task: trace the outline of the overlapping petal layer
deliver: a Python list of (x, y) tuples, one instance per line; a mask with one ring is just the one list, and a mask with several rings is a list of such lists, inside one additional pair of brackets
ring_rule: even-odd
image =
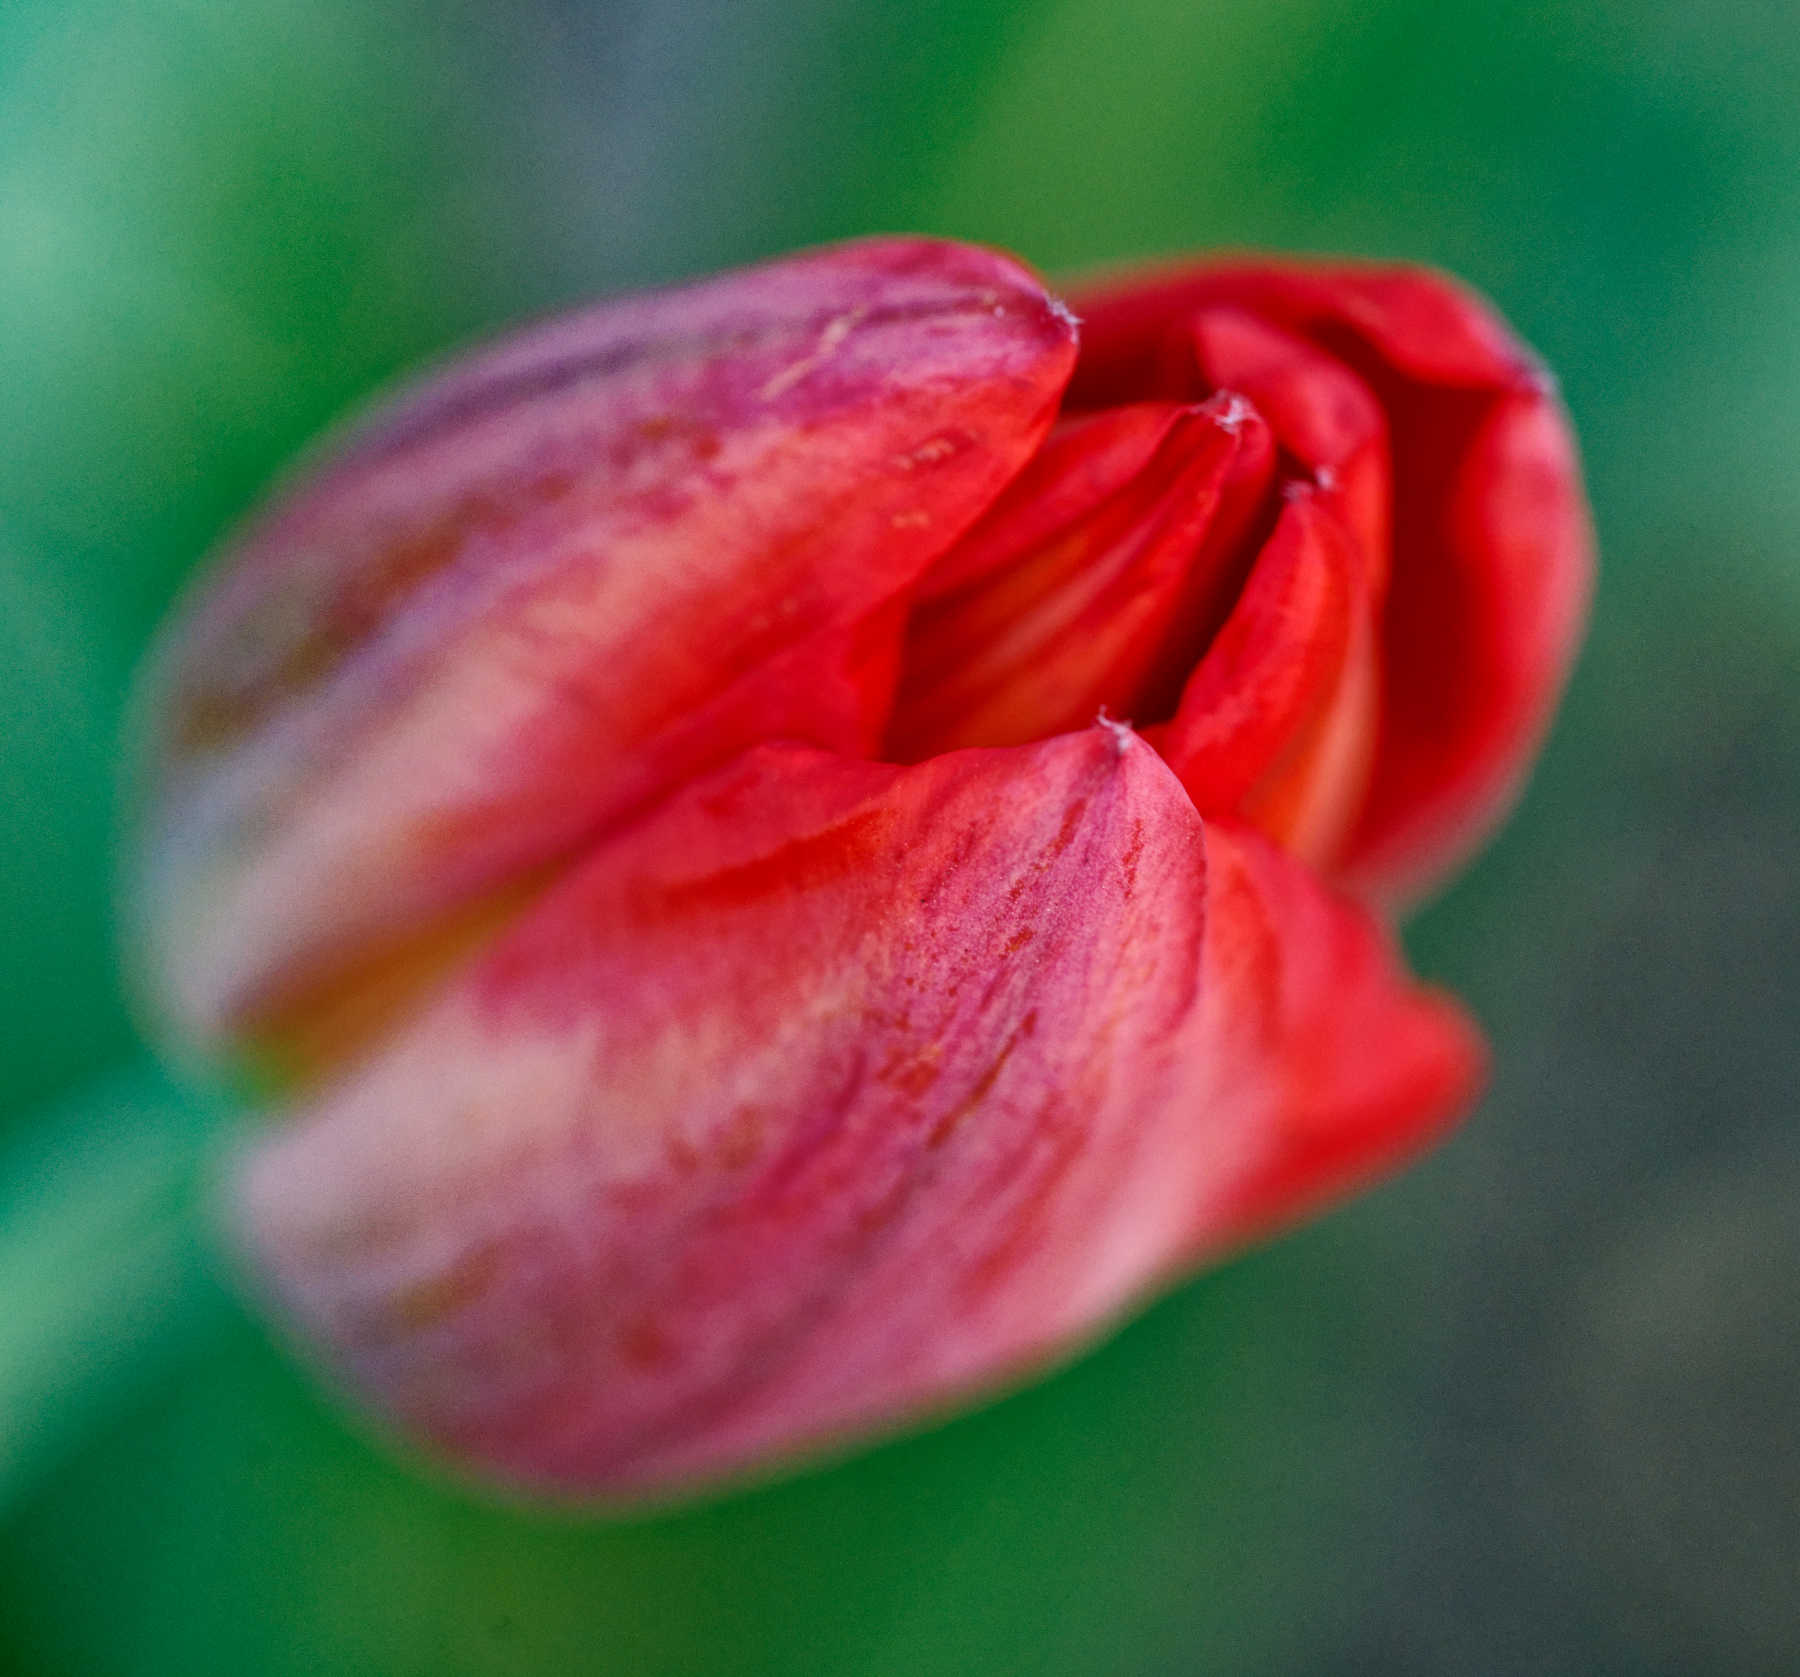
[(1522, 775), (1572, 658), (1592, 564), (1571, 439), (1542, 377), (1486, 309), (1434, 276), (1394, 270), (1256, 263), (1172, 270), (1089, 289), (1084, 328), (1009, 258), (926, 240), (881, 240), (812, 254), (554, 322), (445, 371), (353, 433), (250, 527), (167, 641), (154, 677), (134, 909), (145, 985), (167, 1036), (272, 1067), (281, 1104), (234, 1177), (234, 1226), (257, 1285), (349, 1388), (443, 1456), (518, 1486), (626, 1498), (738, 1473), (908, 1418), (1066, 1352), (1160, 1280), (1296, 1218), (1422, 1147), (1473, 1099), (1483, 1050), (1458, 1009), (1406, 978), (1381, 915), (1467, 853)]
[(1476, 1037), (1450, 1005), (1405, 983), (1376, 928), (1253, 834), (1204, 826), (1166, 765), (1126, 731), (1099, 728), (1012, 750), (951, 753), (906, 771), (795, 747), (763, 747), (604, 845), (460, 976), (420, 1021), (251, 1158), (241, 1204), (253, 1257), (284, 1312), (413, 1434), (523, 1484), (620, 1496), (697, 1478), (899, 1420), (981, 1381), (1016, 1373), (1089, 1334), (1168, 1270), (1255, 1233), (1290, 1205), (1409, 1152), (1465, 1102), (1480, 1062)]
[(1223, 385), (1256, 404), (1367, 553), (1379, 653), (1346, 675), (1351, 706), (1379, 705), (1369, 782), (1343, 838), (1314, 857), (1335, 876), (1375, 901), (1406, 902), (1440, 882), (1506, 812), (1547, 726), (1580, 642), (1592, 580), (1592, 539), (1574, 443), (1547, 375), (1483, 303), (1440, 276), (1413, 269), (1248, 260), (1128, 273), (1076, 293), (1084, 350), (1066, 401), (1077, 412), (1155, 396), (1189, 401)]
[(846, 751), (872, 751), (887, 718), (901, 620), (892, 603), (1023, 467), (1051, 422), (1074, 357), (1074, 326), (1033, 279), (1003, 257), (938, 242), (867, 242), (572, 316), (474, 359), (373, 420), (235, 542), (231, 571), (196, 602), (165, 653), (148, 842), (150, 986), (209, 1048), (247, 1032), (279, 1035), (337, 990), (463, 941), (467, 926), (610, 823), (763, 738), (792, 736)]
[(1222, 399), (1199, 405), (1135, 404), (1084, 419), (1057, 432), (978, 525), (924, 577), (909, 625), (887, 749), (906, 762), (963, 745), (1018, 743), (1085, 726), (1103, 706), (1123, 717), (1154, 710), (1181, 684), (1231, 608), (1255, 549), (1243, 540), (1271, 481), (1274, 459), (1267, 427), (1238, 403)]

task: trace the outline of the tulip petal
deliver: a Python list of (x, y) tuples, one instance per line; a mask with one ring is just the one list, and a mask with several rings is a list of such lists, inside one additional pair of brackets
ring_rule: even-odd
[[(1572, 437), (1556, 401), (1541, 389), (1516, 390), (1489, 405), (1470, 432), (1461, 461), (1446, 472), (1445, 494), (1434, 510), (1449, 562), (1434, 570), (1414, 564), (1390, 594), (1384, 626), (1384, 718), (1369, 800), (1337, 870), (1344, 883), (1373, 900), (1416, 901), (1483, 840), (1514, 802), (1553, 716), (1584, 631), (1593, 579), (1593, 540)], [(1407, 508), (1408, 479), (1401, 477), (1398, 527), (1402, 532), (1427, 510)], [(1401, 536), (1395, 565), (1409, 550)]]
[(887, 751), (902, 762), (965, 746), (1018, 744), (1086, 726), (1102, 708), (1126, 719), (1168, 716), (1187, 673), (1233, 605), (1251, 555), (1242, 538), (1264, 503), (1274, 459), (1267, 426), (1241, 402), (1223, 398), (1197, 405), (1139, 404), (1083, 418), (1058, 430), (983, 519), (926, 576), (908, 629)]
[(1025, 463), (1051, 423), (1073, 356), (1073, 323), (1030, 276), (1002, 256), (929, 240), (859, 243), (571, 316), (445, 373), (361, 429), (238, 543), (231, 570), (199, 594), (179, 639), (164, 650), (142, 913), (151, 946), (149, 991), (172, 997), (176, 1028), (205, 1042), (298, 1011), (369, 964), (408, 970), (445, 927), (576, 852), (612, 823), (771, 733), (861, 753), (878, 743), (894, 679), (899, 597)]
[(1211, 1208), (1204, 1239), (1212, 1251), (1281, 1231), (1405, 1163), (1439, 1141), (1471, 1105), (1486, 1077), (1487, 1054), (1481, 1035), (1450, 996), (1408, 982), (1388, 934), (1374, 918), (1324, 890), (1259, 831), (1224, 819), (1208, 821), (1208, 932), (1203, 984), (1204, 1052), (1196, 1053), (1247, 1123), (1260, 1110), (1252, 1165)]
[(1340, 514), (1363, 548), (1371, 599), (1378, 602), (1385, 590), (1390, 544), (1389, 469), (1386, 419), (1372, 391), (1349, 367), (1292, 332), (1275, 328), (1242, 309), (1219, 308), (1197, 311), (1188, 324), (1198, 386), (1191, 371), (1183, 382), (1190, 399), (1214, 388), (1242, 393), (1268, 422), (1277, 440), (1305, 466), (1323, 499)]
[(1175, 1230), (1107, 1225), (1105, 1180), (1137, 1157), (1132, 1114), (1169, 1073), (1174, 1034), (1195, 1005), (1205, 876), (1200, 821), (1149, 750), (1094, 729), (1019, 752), (967, 753), (906, 770), (773, 745), (620, 834), (506, 934), (408, 1034), (251, 1158), (241, 1193), (254, 1258), (284, 1306), (408, 1429), (516, 1478), (613, 1490), (726, 1468), (757, 1452), (884, 1419), (1042, 1350), (1115, 1301), (1121, 1242), (1166, 1248)]
[(913, 594), (917, 605), (932, 605), (1013, 566), (1084, 521), (1114, 497), (1132, 488), (1167, 446), (1172, 432), (1185, 431), (1198, 438), (1205, 428), (1192, 425), (1192, 403), (1183, 402), (1137, 402), (1057, 427), (992, 508), (924, 574)]
[(457, 1463), (516, 1485), (617, 1498), (648, 1495), (893, 1424), (1069, 1349), (1171, 1270), (1261, 1231), (1286, 1184), (1307, 1195), (1414, 1144), (1470, 1094), (1473, 1035), (1448, 1005), (1407, 987), (1379, 930), (1251, 834), (1203, 825), (1161, 760), (1116, 726), (899, 769), (788, 746), (765, 746), (604, 844), (475, 963), (405, 1034), (253, 1150), (238, 1179), (239, 1227), (261, 1282), (357, 1393)]
[[(1066, 398), (1073, 409), (1088, 409), (1140, 398), (1145, 389), (1160, 389), (1171, 323), (1185, 324), (1199, 309), (1237, 308), (1334, 351), (1352, 350), (1344, 358), (1359, 371), (1368, 361), (1417, 384), (1466, 389), (1507, 388), (1537, 373), (1536, 364), (1489, 307), (1446, 276), (1427, 270), (1369, 264), (1248, 260), (1153, 266), (1100, 275), (1069, 291), (1070, 302), (1082, 319), (1082, 354)], [(1355, 355), (1359, 343), (1371, 353)]]
[(1572, 437), (1541, 369), (1483, 303), (1439, 275), (1408, 269), (1251, 261), (1141, 273), (1100, 282), (1073, 300), (1084, 320), (1082, 357), (1067, 396), (1074, 410), (1168, 391), (1172, 332), (1181, 343), (1198, 315), (1238, 310), (1337, 358), (1372, 391), (1388, 417), (1392, 466), (1393, 559), (1381, 630), (1381, 716), (1369, 793), (1355, 826), (1330, 862), (1332, 876), (1378, 902), (1403, 903), (1428, 891), (1488, 833), (1515, 795), (1572, 665), (1585, 619), (1593, 565), (1592, 540)]
[(1313, 862), (1335, 856), (1363, 801), (1374, 737), (1376, 683), (1367, 578), (1358, 547), (1339, 517), (1305, 486), (1297, 486), (1231, 615), (1188, 682), (1173, 721), (1146, 731), (1146, 737), (1174, 768), (1202, 815), (1241, 813), (1303, 860)]

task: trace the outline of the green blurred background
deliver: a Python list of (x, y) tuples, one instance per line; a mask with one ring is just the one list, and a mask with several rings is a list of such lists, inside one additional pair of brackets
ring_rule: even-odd
[[(1775, 0), (1052, 0), (668, 0), (662, 4), (10, 0), (0, 11), (0, 1597), (0, 1669), (32, 1674), (845, 1674), (1763, 1674), (1800, 1668), (1800, 555), (1800, 10)], [(115, 738), (132, 663), (196, 556), (316, 427), (396, 371), (527, 312), (833, 237), (900, 227), (1003, 243), (1051, 271), (1148, 252), (1237, 244), (1403, 256), (1448, 266), (1489, 292), (1559, 372), (1588, 454), (1606, 565), (1590, 647), (1551, 750), (1513, 827), (1408, 937), (1419, 966), (1467, 995), (1492, 1030), (1499, 1070), (1484, 1111), (1422, 1169), (1297, 1237), (1189, 1285), (1070, 1371), (981, 1413), (794, 1481), (651, 1520), (597, 1526), (490, 1509), (419, 1480), (348, 1431), (218, 1288), (194, 1176), (214, 1120), (141, 1060), (116, 986), (107, 907)]]

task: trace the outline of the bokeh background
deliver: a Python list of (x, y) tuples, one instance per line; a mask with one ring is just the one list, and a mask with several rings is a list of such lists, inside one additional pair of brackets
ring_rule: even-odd
[[(0, 27), (0, 1669), (30, 1674), (912, 1677), (1193, 1673), (1354, 1677), (1505, 1673), (1731, 1677), (1800, 1669), (1800, 8), (1772, 0), (521, 0), (7, 1)], [(1549, 753), (1513, 826), (1407, 934), (1418, 966), (1472, 1000), (1497, 1050), (1493, 1095), (1459, 1138), (1401, 1182), (1160, 1302), (1095, 1356), (983, 1412), (795, 1480), (661, 1517), (601, 1526), (486, 1507), (420, 1479), (348, 1430), (219, 1287), (195, 1177), (218, 1116), (161, 1081), (135, 1042), (114, 972), (108, 895), (116, 742), (130, 671), (154, 622), (210, 540), (317, 427), (393, 373), (507, 321), (575, 299), (878, 228), (933, 230), (1011, 246), (1048, 270), (1214, 244), (1347, 251), (1437, 262), (1488, 290), (1559, 372), (1588, 454), (1605, 566), (1590, 646)]]

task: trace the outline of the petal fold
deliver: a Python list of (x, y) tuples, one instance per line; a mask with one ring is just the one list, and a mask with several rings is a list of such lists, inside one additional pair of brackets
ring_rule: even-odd
[[(1360, 382), (1386, 415), (1392, 476), (1392, 563), (1379, 604), (1379, 724), (1367, 797), (1333, 856), (1320, 858), (1335, 878), (1371, 900), (1398, 907), (1428, 892), (1489, 833), (1515, 796), (1574, 661), (1592, 585), (1593, 545), (1573, 438), (1544, 371), (1483, 302), (1444, 277), (1416, 269), (1242, 260), (1100, 278), (1071, 298), (1084, 320), (1082, 357), (1068, 392), (1068, 407), (1080, 411), (1154, 391), (1168, 397), (1191, 365), (1190, 400), (1220, 382), (1251, 389), (1286, 445), (1302, 458), (1348, 436), (1352, 410), (1331, 399), (1306, 412), (1293, 395), (1327, 393), (1330, 377), (1268, 352), (1281, 338), (1306, 344)], [(1348, 473), (1336, 483), (1348, 524), (1363, 538), (1381, 523), (1363, 479)], [(1258, 353), (1232, 317), (1249, 317), (1263, 330), (1264, 350)]]
[(902, 651), (902, 678), (889, 731), (887, 753), (905, 762), (964, 746), (1017, 744), (1085, 727), (1103, 707), (1117, 717), (1146, 721), (1168, 715), (1187, 673), (1230, 610), (1255, 550), (1242, 540), (1264, 504), (1275, 457), (1267, 425), (1240, 400), (1221, 398), (1197, 405), (1138, 404), (1082, 418), (1060, 428), (986, 516), (924, 578)]
[[(1272, 326), (1243, 309), (1218, 308), (1198, 311), (1189, 322), (1192, 354), (1202, 386), (1241, 392), (1267, 420), (1277, 440), (1308, 472), (1315, 487), (1340, 514), (1361, 545), (1371, 599), (1378, 602), (1385, 589), (1390, 542), (1389, 467), (1386, 418), (1373, 392), (1347, 365), (1295, 334)], [(1194, 388), (1192, 371), (1183, 380), (1190, 392)]]
[(1242, 813), (1302, 860), (1315, 863), (1333, 860), (1363, 804), (1375, 736), (1377, 676), (1367, 573), (1354, 539), (1322, 496), (1299, 484), (1291, 495), (1236, 607), (1189, 680), (1173, 720), (1145, 735), (1172, 766), (1203, 815)]

